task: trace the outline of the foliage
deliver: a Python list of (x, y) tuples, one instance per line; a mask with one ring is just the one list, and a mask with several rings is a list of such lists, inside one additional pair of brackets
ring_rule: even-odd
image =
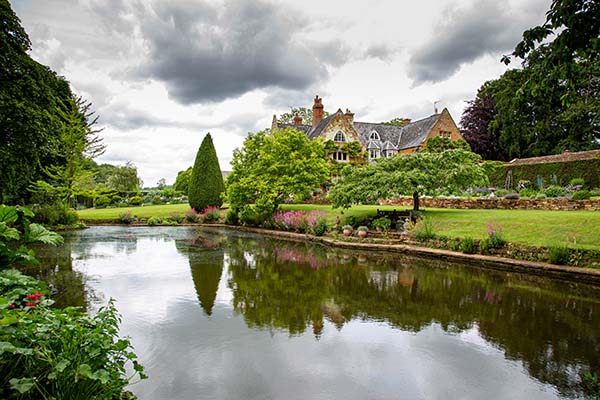
[(573, 193), (572, 199), (575, 200), (585, 200), (590, 199), (591, 195), (589, 190), (583, 189), (584, 190), (579, 190)]
[(362, 145), (357, 141), (354, 141), (350, 142), (346, 142), (346, 143), (342, 145), (341, 150), (347, 153), (348, 153), (349, 157), (354, 158), (358, 157), (361, 155), (362, 151)]
[(476, 245), (474, 240), (470, 237), (466, 237), (461, 240), (460, 245), (460, 251), (467, 254), (471, 254), (475, 253), (476, 249)]
[(160, 224), (161, 224), (162, 220), (160, 218), (156, 217), (150, 217), (147, 222), (148, 225), (150, 226), (154, 226)]
[(424, 218), (417, 223), (412, 230), (412, 232), (417, 240), (421, 241), (425, 241), (433, 239), (436, 237), (433, 226), (433, 221), (429, 218)]
[(389, 218), (385, 217), (374, 219), (371, 225), (375, 228), (380, 228), (384, 231), (388, 231), (390, 229), (391, 225), (391, 221)]
[(35, 215), (33, 221), (44, 225), (51, 226), (63, 225), (66, 226), (74, 226), (79, 220), (77, 212), (71, 210), (63, 204), (59, 203), (53, 204), (33, 204), (28, 206)]
[(468, 143), (464, 140), (459, 140), (453, 141), (447, 138), (436, 137), (426, 141), (423, 151), (432, 152), (442, 152), (447, 150), (460, 149), (470, 151), (471, 149)]
[[(93, 318), (77, 308), (55, 309), (50, 308), (52, 301), (45, 298), (48, 291), (42, 283), (15, 270), (0, 271), (0, 321), (0, 368), (3, 384), (0, 388), (0, 394), (3, 398), (26, 399), (51, 398), (121, 398), (124, 389), (136, 375), (144, 380), (143, 367), (137, 363), (129, 339), (118, 339), (118, 325), (120, 318), (111, 299), (107, 307), (102, 307)], [(130, 362), (134, 371), (133, 376), (127, 377), (125, 367)]]
[(526, 180), (533, 182), (537, 182), (538, 176), (544, 185), (554, 182), (560, 185), (567, 185), (572, 179), (577, 178), (583, 179), (588, 187), (600, 187), (600, 175), (596, 172), (600, 170), (600, 159), (596, 158), (592, 159), (563, 162), (528, 164), (516, 165), (508, 165), (498, 168), (489, 175), (492, 184), (503, 187), (508, 171), (512, 171), (513, 181)]
[(568, 190), (560, 186), (552, 185), (551, 185), (544, 190), (544, 194), (548, 197), (553, 198), (565, 196), (569, 193)]
[(364, 232), (368, 232), (368, 230), (369, 230), (367, 226), (362, 225), (357, 228), (357, 232), (364, 231)]
[(164, 204), (164, 203), (160, 195), (156, 194), (158, 195), (153, 196), (151, 200), (151, 203), (154, 205), (160, 205)]
[(497, 134), (488, 130), (490, 125), (497, 113), (495, 106), (495, 102), (491, 94), (486, 92), (485, 84), (479, 91), (475, 99), (467, 102), (467, 106), (462, 115), (460, 123), (463, 137), (469, 144), (473, 152), (477, 153), (487, 160), (494, 159), (499, 159), (503, 160), (507, 157), (498, 152), (499, 148), (499, 139)]
[(224, 222), (225, 224), (230, 225), (236, 225), (240, 222), (238, 212), (234, 210), (230, 209), (229, 209), (225, 217)]
[[(290, 198), (309, 195), (314, 188), (318, 187), (326, 181), (329, 175), (325, 158), (325, 149), (319, 140), (311, 140), (302, 132), (291, 129), (283, 129), (269, 134), (263, 132), (247, 135), (243, 148), (234, 150), (232, 165), (234, 170), (227, 176), (227, 189), (226, 196), (232, 210), (239, 211), (241, 219), (243, 215), (260, 214), (265, 213), (269, 215), (273, 213), (281, 203)], [(249, 208), (254, 208), (254, 210), (245, 210)]]
[(570, 257), (570, 249), (566, 246), (557, 246), (549, 248), (549, 255), (548, 253), (550, 263), (560, 265), (568, 265)]
[(173, 187), (174, 190), (183, 192), (186, 196), (188, 194), (189, 184), (191, 177), (193, 168), (189, 167), (187, 170), (179, 171), (174, 184)]
[(401, 126), (404, 126), (409, 124), (411, 120), (406, 118), (398, 117), (397, 118), (393, 118), (392, 120), (385, 122), (382, 123), (384, 124)]
[(101, 195), (96, 198), (94, 202), (94, 207), (97, 208), (103, 208), (109, 206), (111, 203), (111, 198), (105, 195)]
[(265, 221), (264, 226), (268, 228), (294, 232), (313, 234), (317, 236), (322, 236), (325, 232), (327, 228), (325, 213), (318, 211), (296, 211), (293, 210), (284, 212), (282, 211), (277, 212), (269, 219)]
[(538, 192), (534, 189), (523, 189), (519, 191), (519, 196), (522, 198), (533, 198), (536, 196)]
[(486, 223), (487, 231), (487, 236), (488, 234), (487, 240), (491, 249), (497, 249), (502, 247), (506, 242), (503, 235), (503, 230), (502, 226), (498, 223)]
[(569, 185), (569, 186), (573, 187), (574, 186), (581, 186), (581, 187), (585, 186), (585, 180), (582, 178), (574, 178), (570, 180)]
[(131, 210), (127, 210), (126, 212), (120, 213), (119, 212), (118, 221), (124, 224), (131, 224), (131, 222), (133, 222), (132, 214)]
[(360, 167), (348, 167), (344, 170), (341, 178), (336, 181), (329, 193), (329, 197), (334, 207), (349, 207), (353, 204), (370, 204), (381, 198), (390, 198), (408, 194), (412, 194), (415, 201), (414, 209), (419, 210), (418, 198), (420, 194), (432, 193), (441, 188), (452, 191), (477, 186), (486, 186), (488, 181), (483, 168), (479, 165), (480, 157), (473, 152), (457, 149), (438, 153), (424, 152), (409, 154), (402, 154), (389, 158), (382, 159), (375, 164), (371, 164)]
[(198, 223), (199, 221), (199, 216), (195, 209), (191, 209), (187, 211), (184, 216), (185, 221), (189, 223)]
[(183, 222), (185, 217), (183, 216), (178, 212), (175, 211), (170, 214), (169, 220), (176, 222), (178, 224), (182, 223)]
[(125, 165), (114, 167), (112, 173), (108, 176), (106, 184), (110, 188), (120, 192), (135, 192), (139, 191), (142, 182), (138, 175), (137, 169), (132, 162), (128, 161)]
[(204, 209), (209, 206), (215, 206), (219, 207), (223, 204), (221, 195), (224, 191), (224, 185), (221, 170), (219, 163), (210, 133), (204, 137), (197, 154), (188, 188), (189, 203), (192, 208), (199, 210)]
[(143, 198), (140, 196), (134, 196), (130, 198), (129, 197), (128, 204), (134, 206), (139, 206), (143, 204)]
[[(291, 107), (290, 112), (282, 114), (278, 119), (278, 123), (285, 124), (294, 124), (294, 117), (297, 115), (301, 117), (303, 125), (312, 125), (313, 117), (313, 111), (311, 108), (299, 107)], [(324, 118), (330, 115), (326, 110), (322, 113)]]
[(219, 221), (220, 215), (221, 212), (219, 207), (213, 206), (209, 206), (204, 209), (201, 213), (200, 218), (201, 218), (203, 223), (214, 223)]

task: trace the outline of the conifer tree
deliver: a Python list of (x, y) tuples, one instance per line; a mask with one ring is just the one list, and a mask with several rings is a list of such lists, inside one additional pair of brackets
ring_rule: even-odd
[(224, 185), (221, 171), (216, 153), (210, 133), (204, 138), (197, 154), (193, 168), (188, 190), (190, 208), (191, 207), (200, 212), (208, 206), (222, 206), (221, 194), (224, 190)]

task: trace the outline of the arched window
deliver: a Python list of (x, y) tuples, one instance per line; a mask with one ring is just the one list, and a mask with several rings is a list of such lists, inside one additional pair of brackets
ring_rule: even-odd
[(379, 135), (376, 131), (372, 131), (369, 137), (370, 140), (380, 140), (380, 136)]
[(342, 131), (338, 131), (335, 135), (334, 140), (334, 142), (345, 142), (346, 140), (345, 136)]

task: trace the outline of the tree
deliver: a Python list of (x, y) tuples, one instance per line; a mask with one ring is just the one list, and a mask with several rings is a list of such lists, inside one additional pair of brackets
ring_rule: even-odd
[(325, 157), (325, 148), (320, 140), (310, 140), (305, 133), (289, 128), (267, 134), (263, 131), (253, 134), (249, 134), (244, 143), (243, 148), (234, 150), (232, 165), (233, 169), (227, 178), (227, 189), (226, 196), (232, 210), (236, 212), (247, 210), (252, 207), (259, 213), (273, 213), (283, 201), (298, 196), (308, 196), (313, 189), (317, 188), (329, 178), (328, 166)]
[(164, 189), (167, 185), (166, 184), (166, 179), (164, 178), (162, 178), (157, 181), (157, 185), (156, 185), (159, 190), (160, 190)]
[(132, 162), (128, 161), (124, 166), (114, 166), (107, 179), (107, 184), (108, 188), (113, 189), (119, 192), (138, 192), (142, 184), (141, 180), (138, 176), (137, 169)]
[(183, 171), (179, 171), (174, 184), (173, 189), (177, 191), (180, 191), (187, 195), (193, 167), (189, 167), (188, 169)]
[(349, 167), (343, 171), (342, 177), (335, 183), (329, 193), (329, 197), (334, 207), (349, 207), (353, 204), (374, 204), (378, 199), (396, 197), (400, 195), (412, 195), (414, 202), (414, 210), (419, 210), (419, 195), (424, 194), (432, 194), (439, 190), (456, 191), (476, 186), (483, 186), (488, 184), (488, 179), (480, 163), (481, 158), (477, 154), (461, 149), (438, 152), (420, 152), (409, 154), (400, 154), (390, 158), (381, 159), (375, 164), (370, 164), (360, 167)]
[(188, 190), (189, 203), (191, 207), (199, 211), (204, 209), (209, 206), (222, 206), (222, 200), (221, 195), (224, 191), (224, 186), (222, 174), (217, 156), (210, 133), (208, 133), (203, 140), (197, 154), (193, 168)]
[(397, 117), (387, 122), (383, 122), (383, 124), (392, 125), (403, 126), (408, 125), (411, 121), (410, 119), (399, 117)]
[[(294, 117), (297, 115), (301, 117), (303, 125), (312, 125), (313, 117), (313, 110), (309, 108), (301, 107), (291, 107), (289, 113), (284, 113), (278, 118), (278, 123), (287, 124), (294, 124)], [(324, 111), (323, 116), (324, 118), (330, 115), (327, 111)]]
[[(530, 29), (523, 33), (523, 40), (517, 44), (512, 55), (523, 59), (526, 66), (535, 51), (543, 50), (546, 54), (539, 65), (540, 79), (528, 83), (527, 88), (533, 92), (546, 92), (553, 89), (555, 80), (565, 81), (567, 90), (562, 99), (568, 101), (577, 91), (574, 84), (577, 79), (577, 70), (579, 65), (598, 61), (600, 54), (600, 2), (593, 0), (553, 0), (545, 22), (541, 25)], [(507, 64), (511, 61), (511, 56), (504, 56), (502, 61)], [(548, 37), (554, 37), (550, 42), (544, 43)]]
[(461, 118), (460, 124), (462, 129), (462, 134), (464, 138), (469, 144), (473, 152), (477, 153), (485, 159), (495, 159), (504, 160), (505, 158), (499, 147), (499, 139), (495, 132), (490, 132), (488, 129), (497, 112), (494, 99), (485, 89), (487, 85), (483, 85), (479, 90), (475, 99), (469, 102)]

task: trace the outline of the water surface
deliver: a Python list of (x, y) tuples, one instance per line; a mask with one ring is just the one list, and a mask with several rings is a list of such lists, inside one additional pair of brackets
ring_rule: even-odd
[(569, 284), (517, 274), (481, 270), (465, 266), (380, 252), (359, 252), (271, 239), (244, 233), (185, 227), (96, 227), (68, 234), (64, 248), (42, 254), (50, 270), (43, 272), (57, 288), (70, 287), (57, 298), (62, 305), (79, 303), (92, 311), (112, 297), (123, 317), (121, 333), (130, 337), (150, 378), (130, 388), (142, 399), (548, 399), (590, 397), (580, 378), (587, 371), (600, 371), (600, 291), (590, 286)]

